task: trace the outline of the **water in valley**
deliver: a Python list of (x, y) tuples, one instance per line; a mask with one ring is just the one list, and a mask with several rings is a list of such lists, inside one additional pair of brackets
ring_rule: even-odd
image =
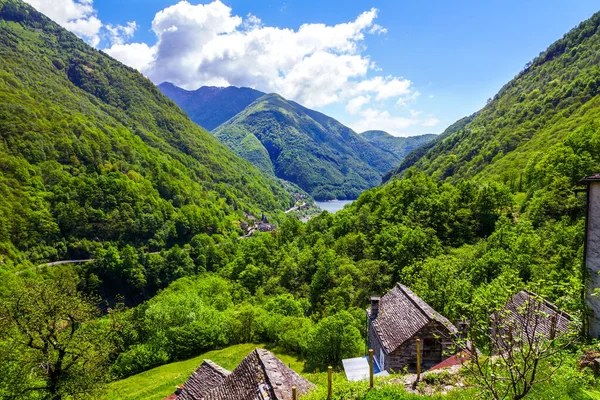
[(351, 204), (354, 200), (332, 200), (330, 201), (315, 201), (316, 206), (320, 208), (325, 211), (327, 211), (331, 213), (335, 213), (340, 210), (347, 204)]

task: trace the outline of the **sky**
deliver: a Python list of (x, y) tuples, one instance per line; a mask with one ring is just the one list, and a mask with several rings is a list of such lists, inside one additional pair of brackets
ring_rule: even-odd
[(188, 0), (25, 0), (30, 4), (92, 45), (142, 73), (156, 84), (167, 81), (189, 90), (204, 86), (248, 86), (268, 93), (273, 92), (334, 117), (359, 133), (368, 130), (384, 130), (396, 136), (410, 136), (428, 133), (440, 133), (457, 120), (478, 110), (531, 60), (571, 29), (600, 9), (598, 0), (489, 0), (485, 1), (397, 0), (350, 1), (322, 0)]

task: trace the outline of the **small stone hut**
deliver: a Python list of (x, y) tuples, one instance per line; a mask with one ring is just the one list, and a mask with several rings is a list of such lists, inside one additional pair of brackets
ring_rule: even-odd
[(312, 389), (314, 385), (296, 373), (269, 351), (258, 348), (252, 351), (233, 371), (229, 371), (206, 359), (178, 391), (176, 399), (181, 400), (292, 400), (292, 385), (297, 387), (298, 398)]
[(511, 297), (504, 307), (490, 316), (492, 323), (492, 336), (497, 338), (496, 346), (503, 347), (505, 343), (503, 338), (514, 337), (519, 337), (525, 342), (535, 342), (541, 338), (550, 339), (568, 332), (574, 328), (573, 318), (568, 314), (540, 296), (527, 290), (522, 290)]
[(371, 297), (371, 308), (366, 310), (368, 323), (368, 347), (374, 350), (374, 358), (380, 370), (393, 371), (400, 371), (406, 368), (411, 372), (415, 372), (417, 359), (416, 338), (421, 340), (421, 350), (422, 370), (427, 369), (452, 356), (454, 348), (454, 340), (458, 334), (457, 328), (447, 319), (438, 313), (404, 285), (398, 283), (395, 287), (382, 297)]

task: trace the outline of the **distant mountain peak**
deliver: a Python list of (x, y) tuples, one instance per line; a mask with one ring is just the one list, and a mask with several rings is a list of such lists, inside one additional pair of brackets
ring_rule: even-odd
[(187, 113), (191, 120), (208, 130), (213, 130), (220, 125), (231, 118), (257, 99), (263, 96), (264, 93), (251, 88), (230, 86), (226, 87), (203, 86), (195, 90), (185, 90), (169, 82), (164, 82), (157, 86), (161, 91), (175, 102)]

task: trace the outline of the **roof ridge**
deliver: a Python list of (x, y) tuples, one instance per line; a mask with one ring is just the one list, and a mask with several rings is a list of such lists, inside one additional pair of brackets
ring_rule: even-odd
[(398, 282), (397, 284), (402, 292), (406, 295), (406, 296), (417, 308), (422, 314), (430, 320), (436, 320), (426, 312), (415, 300), (410, 294), (411, 294), (418, 297), (415, 293), (411, 291), (408, 287)]
[[(277, 395), (275, 392), (273, 384), (270, 377), (268, 373), (268, 370), (265, 364), (265, 361), (263, 360), (259, 350), (263, 350), (263, 351), (268, 353), (271, 354), (268, 350), (256, 347), (254, 351), (255, 353), (256, 351), (257, 358), (260, 364), (260, 366), (263, 371), (264, 376), (269, 388), (270, 392), (273, 394), (274, 398), (273, 400), (279, 400), (277, 399)], [(274, 354), (273, 357), (275, 357)]]
[(200, 365), (205, 364), (214, 370), (220, 373), (225, 376), (231, 374), (231, 371), (221, 366), (209, 359), (203, 359), (203, 363)]
[(557, 314), (567, 318), (567, 319), (572, 320), (572, 319), (571, 315), (567, 313), (554, 304), (543, 297), (527, 289), (523, 289), (522, 292), (524, 292), (530, 296), (542, 302), (549, 308)]

